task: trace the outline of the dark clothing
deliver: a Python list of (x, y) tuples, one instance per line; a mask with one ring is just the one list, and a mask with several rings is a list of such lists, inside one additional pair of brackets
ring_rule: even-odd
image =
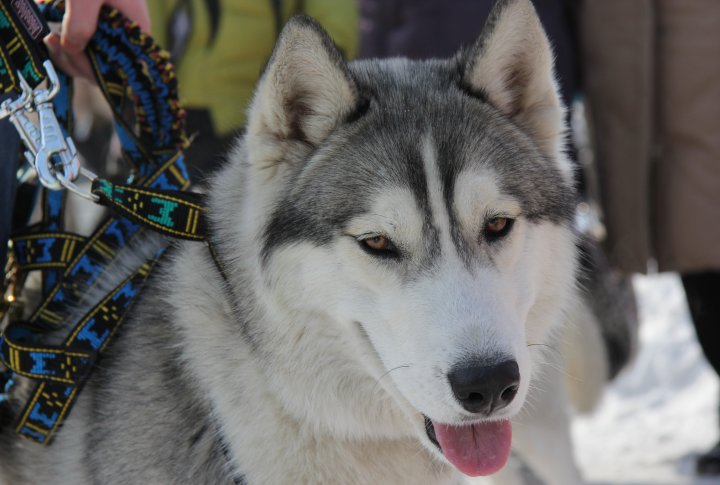
[(192, 183), (196, 185), (205, 186), (208, 178), (221, 165), (233, 143), (241, 131), (239, 129), (225, 135), (219, 135), (215, 132), (208, 110), (187, 109), (186, 126), (187, 133), (191, 137), (195, 137), (191, 144), (185, 152), (185, 158)]
[(681, 275), (683, 284), (686, 294), (689, 308), (699, 341), (706, 358), (720, 376), (720, 300), (720, 272), (710, 272), (690, 273)]
[[(7, 253), (7, 242), (10, 235), (17, 184), (16, 174), (18, 161), (19, 137), (15, 129), (10, 122), (3, 119), (0, 123), (0, 271), (4, 271)], [(6, 98), (0, 96), (0, 102)]]
[[(720, 280), (720, 272), (709, 271), (703, 272), (682, 274), (681, 278), (685, 291), (689, 309), (700, 345), (707, 360), (719, 376), (720, 374), (720, 327)], [(700, 475), (712, 476), (716, 477), (720, 475), (720, 442), (715, 447), (699, 456), (696, 463), (696, 472)]]
[[(496, 0), (360, 0), (360, 58), (376, 58), (402, 56), (416, 59), (425, 58), (447, 58), (453, 56), (461, 46), (475, 42)], [(578, 88), (579, 81), (572, 2), (565, 0), (532, 0), (552, 45), (556, 58), (556, 73), (560, 83), (562, 99), (565, 105), (569, 106)]]

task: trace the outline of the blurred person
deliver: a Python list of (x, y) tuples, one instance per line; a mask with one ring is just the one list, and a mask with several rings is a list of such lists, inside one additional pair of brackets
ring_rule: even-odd
[[(720, 200), (720, 29), (720, 3), (715, 0), (662, 0), (658, 1), (586, 0), (581, 7), (584, 74), (608, 235), (606, 246), (612, 265), (627, 272), (647, 273), (649, 261), (654, 261), (659, 272), (674, 271), (680, 274), (699, 342), (709, 363), (720, 375)], [(720, 476), (720, 443), (697, 460), (697, 473)]]
[(356, 55), (358, 43), (358, 14), (356, 0), (155, 0), (148, 2), (154, 38), (171, 53), (177, 72), (180, 92), (188, 113), (187, 122), (188, 135), (196, 137), (187, 152), (187, 159), (192, 178), (196, 182), (204, 180), (245, 123), (246, 110), (256, 83), (271, 54), (280, 31), (287, 20), (294, 14), (306, 14), (316, 19), (329, 33), (346, 59), (351, 59)]

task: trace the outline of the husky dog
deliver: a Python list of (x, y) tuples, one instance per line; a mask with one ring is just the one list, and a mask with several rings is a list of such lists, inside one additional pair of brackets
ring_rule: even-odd
[[(249, 113), (247, 130), (224, 168), (209, 185), (210, 238), (217, 252), (218, 268), (204, 243), (180, 242), (156, 274), (104, 358), (99, 363), (54, 443), (47, 448), (17, 438), (9, 426), (0, 435), (0, 469), (8, 483), (287, 484), (449, 484), (500, 471), (510, 454), (512, 419), (517, 416), (515, 448), (548, 483), (576, 485), (580, 480), (572, 464), (567, 428), (558, 432), (545, 421), (536, 426), (523, 421), (563, 400), (536, 378), (547, 357), (543, 352), (576, 300), (577, 248), (572, 227), (575, 201), (571, 167), (563, 152), (564, 114), (553, 77), (551, 49), (530, 0), (500, 0), (476, 43), (450, 59), (417, 62), (401, 59), (345, 63), (324, 30), (309, 18), (295, 17), (285, 27), (258, 86)], [(551, 397), (550, 406), (535, 398), (530, 414), (521, 413), (533, 388)], [(152, 254), (159, 239), (149, 239), (139, 253)]]

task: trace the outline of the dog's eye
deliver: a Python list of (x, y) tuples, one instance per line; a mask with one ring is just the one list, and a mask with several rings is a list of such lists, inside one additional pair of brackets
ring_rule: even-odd
[(484, 232), (486, 239), (491, 242), (504, 237), (510, 232), (514, 223), (514, 219), (503, 217), (495, 217), (485, 222)]
[(390, 239), (381, 235), (371, 237), (359, 240), (361, 247), (362, 248), (371, 255), (385, 257), (399, 257), (399, 252), (397, 248)]

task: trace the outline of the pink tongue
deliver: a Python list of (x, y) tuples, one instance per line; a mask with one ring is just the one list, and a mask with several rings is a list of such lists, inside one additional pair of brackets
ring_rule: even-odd
[(510, 420), (481, 423), (470, 426), (453, 426), (433, 422), (437, 439), (446, 458), (463, 473), (470, 476), (485, 476), (496, 472), (504, 466), (509, 456), (512, 434), (512, 430)]

